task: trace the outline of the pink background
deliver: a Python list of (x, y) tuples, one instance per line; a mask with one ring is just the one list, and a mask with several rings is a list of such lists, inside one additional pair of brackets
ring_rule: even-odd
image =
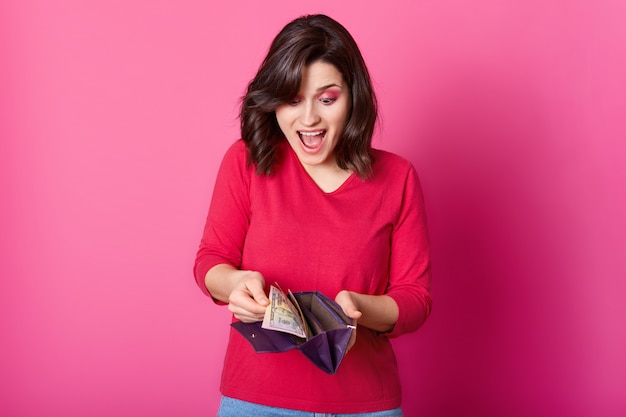
[(228, 328), (228, 311), (212, 304), (194, 284), (191, 271), (219, 160), (238, 134), (237, 101), (277, 31), (291, 19), (305, 13), (324, 12), (338, 19), (353, 33), (368, 62), (381, 103), (383, 120), (374, 145), (403, 154), (418, 167), (426, 194), (434, 257), (434, 312), (420, 332), (395, 340), (404, 381), (406, 416), (626, 416), (626, 180), (626, 7), (622, 1), (521, 0), (368, 2), (358, 1), (207, 1), (27, 0), (0, 2), (0, 182), (1, 186), (0, 409), (1, 416), (210, 416), (217, 410), (219, 377)]

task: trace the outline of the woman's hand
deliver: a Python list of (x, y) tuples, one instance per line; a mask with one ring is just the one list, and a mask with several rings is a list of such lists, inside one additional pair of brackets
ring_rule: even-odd
[(241, 276), (232, 289), (228, 298), (228, 307), (235, 317), (241, 321), (246, 323), (262, 321), (269, 302), (264, 290), (265, 282), (263, 276), (259, 272), (253, 271), (241, 271)]
[(264, 291), (265, 281), (263, 275), (257, 271), (241, 270), (227, 264), (218, 264), (209, 270), (205, 277), (205, 284), (208, 290), (215, 299), (228, 304), (228, 308), (235, 316), (235, 317), (243, 322), (255, 322), (263, 319), (266, 308), (270, 303)]
[(394, 299), (386, 295), (374, 295), (362, 294), (352, 291), (342, 290), (337, 295), (335, 300), (342, 308), (348, 317), (359, 321), (359, 325), (381, 333), (386, 333), (392, 331), (399, 317), (399, 312), (397, 304)]
[[(342, 308), (345, 314), (354, 321), (354, 326), (356, 326), (359, 318), (361, 318), (362, 314), (359, 310), (355, 300), (352, 292), (346, 290), (342, 290), (336, 295), (335, 300)], [(357, 334), (356, 330), (355, 328), (352, 332), (347, 348), (349, 351), (355, 343)]]

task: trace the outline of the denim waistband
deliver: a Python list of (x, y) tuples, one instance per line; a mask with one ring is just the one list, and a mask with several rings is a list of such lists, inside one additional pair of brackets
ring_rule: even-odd
[(220, 406), (217, 417), (404, 417), (400, 408), (389, 410), (365, 413), (343, 414), (333, 414), (309, 412), (266, 406), (240, 400), (229, 397), (223, 396), (221, 400)]

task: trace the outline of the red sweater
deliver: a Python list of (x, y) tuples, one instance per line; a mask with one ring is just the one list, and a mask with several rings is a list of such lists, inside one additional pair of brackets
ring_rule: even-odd
[(260, 271), (269, 285), (277, 281), (284, 290), (301, 291), (319, 290), (332, 298), (342, 289), (373, 295), (386, 294), (395, 300), (399, 308), (399, 317), (392, 333), (382, 334), (359, 326), (355, 345), (347, 354), (335, 375), (328, 375), (314, 366), (297, 350), (281, 353), (256, 354), (250, 344), (238, 333), (231, 329), (220, 389), (223, 395), (265, 405), (313, 412), (340, 413), (372, 412), (400, 407), (401, 391), (396, 360), (388, 338), (416, 330), (430, 313), (430, 253), (422, 193), (416, 172), (408, 161), (386, 151), (374, 150), (373, 178), (364, 181), (353, 173), (335, 192), (324, 193), (308, 175), (285, 140), (281, 149), (279, 161), (270, 176), (256, 175), (254, 167), (246, 165), (246, 150), (243, 141), (236, 141), (226, 153), (219, 171), (203, 236), (195, 264), (195, 278), (201, 289), (209, 296), (203, 280), (207, 272), (214, 265), (226, 263), (242, 269)]

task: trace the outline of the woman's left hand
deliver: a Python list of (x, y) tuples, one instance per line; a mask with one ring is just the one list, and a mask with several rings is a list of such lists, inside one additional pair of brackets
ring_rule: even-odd
[[(354, 320), (354, 326), (356, 326), (358, 319), (362, 316), (362, 312), (359, 309), (354, 296), (352, 292), (346, 290), (342, 290), (336, 295), (335, 300), (342, 308), (345, 314), (350, 318)], [(350, 340), (348, 344), (347, 350), (350, 350), (356, 341), (356, 337), (357, 333), (355, 328), (352, 332)]]
[(335, 301), (340, 305), (347, 316), (355, 320), (359, 320), (359, 325), (380, 333), (392, 332), (399, 316), (399, 311), (398, 306), (394, 299), (387, 295), (374, 295), (362, 294), (346, 290), (342, 290), (336, 296)]

